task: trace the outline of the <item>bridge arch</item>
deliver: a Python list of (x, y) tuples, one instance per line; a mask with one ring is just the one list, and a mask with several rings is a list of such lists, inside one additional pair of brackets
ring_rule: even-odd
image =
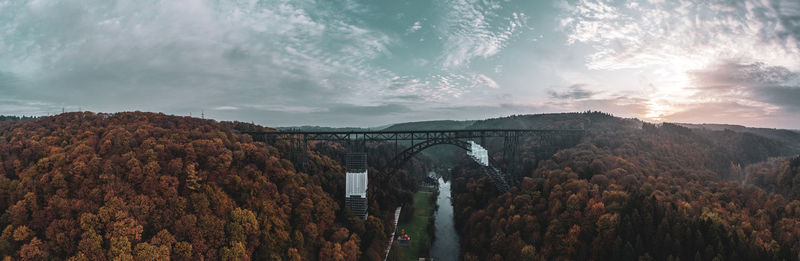
[(429, 139), (415, 144), (399, 153), (391, 160), (385, 165), (383, 169), (390, 168), (398, 169), (403, 166), (406, 162), (419, 153), (430, 147), (438, 145), (450, 145), (458, 147), (465, 151), (470, 151), (470, 143), (466, 141), (459, 139)]
[[(418, 143), (417, 143), (399, 153), (381, 169), (391, 171), (395, 171), (399, 169), (414, 156), (419, 153), (430, 147), (438, 145), (452, 145), (467, 151), (471, 151), (471, 144), (467, 141), (460, 139), (431, 139)], [(496, 188), (501, 192), (506, 192), (509, 188), (509, 186), (505, 176), (495, 167), (496, 165), (495, 161), (489, 156), (489, 166), (482, 166), (485, 174), (491, 178), (495, 184)]]

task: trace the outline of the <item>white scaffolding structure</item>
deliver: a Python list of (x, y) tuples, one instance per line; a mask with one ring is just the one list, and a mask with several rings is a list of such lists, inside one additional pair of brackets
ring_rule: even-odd
[(362, 172), (346, 172), (346, 196), (348, 197), (357, 196), (362, 198), (366, 198), (366, 193), (368, 181), (368, 175), (366, 170)]
[(346, 187), (345, 204), (354, 214), (366, 221), (368, 214), (368, 203), (367, 199), (368, 175), (366, 157), (366, 153), (348, 153), (346, 156)]
[(470, 150), (466, 153), (472, 157), (475, 161), (484, 166), (488, 166), (489, 164), (488, 151), (484, 148), (478, 144), (473, 141), (469, 141), (470, 146)]

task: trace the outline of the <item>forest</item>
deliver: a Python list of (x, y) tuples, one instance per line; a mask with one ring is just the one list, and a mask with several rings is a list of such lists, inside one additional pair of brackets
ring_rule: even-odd
[[(381, 175), (381, 170), (370, 168), (369, 205), (370, 217), (365, 221), (353, 216), (343, 205), (345, 181), (341, 164), (345, 150), (341, 143), (313, 142), (298, 147), (288, 142), (264, 143), (238, 132), (243, 130), (276, 131), (269, 128), (243, 122), (225, 122), (144, 112), (104, 113), (76, 112), (32, 119), (9, 118), (0, 122), (0, 258), (13, 260), (382, 260), (394, 207), (412, 202), (422, 176), (437, 160), (422, 154), (393, 175)], [(793, 134), (775, 130), (748, 131), (669, 124), (653, 124), (597, 112), (561, 114), (526, 115), (467, 122), (426, 122), (421, 125), (460, 128), (583, 128), (587, 133), (577, 144), (550, 142), (551, 148), (533, 139), (522, 140), (514, 178), (515, 186), (508, 193), (499, 194), (490, 180), (462, 154), (449, 153), (440, 159), (455, 159), (452, 187), (456, 227), (461, 239), (461, 259), (469, 260), (800, 260), (800, 160)], [(378, 143), (369, 145), (368, 166), (383, 166), (393, 155), (393, 146)], [(500, 159), (499, 141), (491, 141), (486, 146)], [(411, 122), (396, 128), (415, 128)]]
[[(576, 146), (560, 150), (548, 159), (535, 159), (536, 146), (529, 146), (523, 150), (523, 163), (537, 166), (522, 174), (519, 186), (502, 195), (496, 192), (490, 179), (465, 164), (455, 171), (457, 177), (453, 186), (456, 224), (462, 239), (462, 259), (468, 260), (800, 260), (800, 203), (797, 192), (800, 185), (800, 156), (789, 156), (798, 153), (785, 144), (746, 132), (694, 129), (667, 123), (658, 125), (617, 118), (599, 112), (572, 115), (588, 128), (587, 136)], [(504, 124), (525, 124), (526, 116), (510, 119), (494, 119)]]
[[(275, 260), (380, 260), (388, 231), (383, 206), (397, 206), (404, 196), (409, 200), (415, 181), (403, 170), (387, 179), (378, 175), (369, 179), (376, 184), (394, 184), (390, 188), (371, 191), (370, 205), (371, 216), (365, 221), (354, 217), (343, 207), (344, 173), (336, 157), (344, 152), (334, 144), (308, 144), (304, 149), (308, 157), (302, 172), (297, 170), (286, 143), (270, 145), (253, 141), (249, 135), (240, 135), (235, 130), (272, 130), (267, 128), (240, 122), (224, 122), (143, 112), (105, 113), (76, 112), (24, 121), (0, 121), (0, 249), (0, 256), (12, 260)], [(386, 160), (379, 157), (371, 157), (374, 161)]]

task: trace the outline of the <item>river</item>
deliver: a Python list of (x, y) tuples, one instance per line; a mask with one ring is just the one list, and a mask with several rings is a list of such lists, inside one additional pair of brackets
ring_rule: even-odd
[(459, 256), (459, 238), (454, 225), (454, 214), (452, 202), (450, 197), (451, 195), (450, 183), (439, 177), (438, 181), (439, 185), (439, 192), (436, 203), (438, 208), (435, 214), (435, 237), (430, 251), (431, 257), (438, 261), (443, 261), (458, 260)]

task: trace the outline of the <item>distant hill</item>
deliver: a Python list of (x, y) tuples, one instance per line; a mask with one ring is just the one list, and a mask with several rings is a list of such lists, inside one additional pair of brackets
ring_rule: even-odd
[(796, 151), (800, 151), (800, 132), (793, 130), (766, 128), (759, 128), (747, 127), (739, 125), (719, 124), (700, 124), (678, 123), (678, 125), (694, 129), (703, 129), (713, 131), (732, 131), (737, 132), (750, 133), (782, 142)]
[(419, 130), (430, 130), (441, 129), (450, 130), (465, 129), (471, 126), (475, 121), (466, 121), (444, 120), (437, 120), (433, 121), (426, 121), (414, 122), (400, 123), (392, 125), (383, 130), (392, 131)]
[(465, 121), (445, 120), (411, 122), (394, 124), (384, 130), (420, 130), (443, 129), (491, 129), (496, 128), (519, 129), (603, 129), (624, 127), (627, 128), (641, 128), (642, 121), (634, 119), (619, 118), (607, 113), (595, 112), (588, 112), (559, 113), (539, 114), (518, 115), (480, 120), (469, 120)]
[(628, 119), (616, 117), (608, 113), (588, 111), (590, 112), (556, 113), (546, 114), (516, 115), (505, 117), (489, 119), (477, 121), (468, 128), (472, 129), (495, 128), (528, 129), (585, 129), (589, 130), (594, 129), (641, 128), (642, 121), (635, 119)]

